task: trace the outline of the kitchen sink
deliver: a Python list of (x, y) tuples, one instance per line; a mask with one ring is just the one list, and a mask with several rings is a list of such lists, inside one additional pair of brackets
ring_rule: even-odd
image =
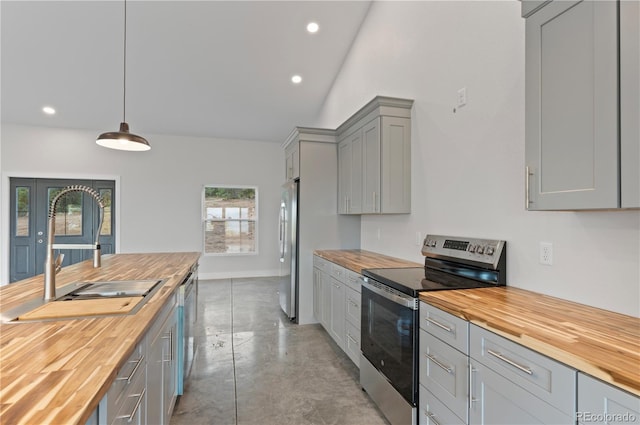
[(60, 295), (54, 300), (49, 302), (39, 299), (29, 301), (2, 314), (2, 323), (21, 323), (90, 318), (130, 315), (135, 314), (163, 285), (166, 279), (147, 279), (145, 280), (79, 282), (68, 284), (56, 290)]

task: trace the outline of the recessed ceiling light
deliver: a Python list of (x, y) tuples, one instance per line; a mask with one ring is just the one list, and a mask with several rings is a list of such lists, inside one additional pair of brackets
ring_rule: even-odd
[(50, 115), (54, 115), (56, 111), (55, 110), (55, 109), (49, 106), (46, 106), (42, 108), (42, 110), (45, 114)]
[(310, 33), (316, 33), (319, 29), (319, 25), (315, 22), (310, 22), (307, 26), (307, 31)]
[(299, 75), (295, 75), (291, 77), (291, 81), (295, 84), (297, 84), (301, 83), (302, 79), (303, 78)]

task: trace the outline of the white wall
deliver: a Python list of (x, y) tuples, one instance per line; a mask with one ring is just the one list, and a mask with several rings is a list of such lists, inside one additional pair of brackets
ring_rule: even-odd
[(151, 151), (141, 153), (109, 150), (95, 144), (95, 137), (101, 132), (8, 125), (3, 125), (1, 130), (2, 150), (0, 169), (2, 176), (1, 223), (3, 239), (1, 240), (2, 266), (0, 281), (6, 283), (8, 279), (7, 261), (8, 237), (8, 182), (10, 176), (22, 176), (64, 178), (113, 178), (118, 180), (119, 207), (117, 243), (121, 252), (202, 251), (201, 195), (204, 184), (245, 185), (258, 187), (259, 205), (258, 255), (226, 256), (203, 256), (200, 262), (200, 278), (264, 276), (278, 274), (277, 227), (281, 184), (284, 180), (282, 148), (277, 144), (257, 141), (227, 140), (145, 134), (152, 146)]
[[(640, 316), (640, 211), (593, 212), (528, 212), (524, 210), (524, 21), (520, 16), (520, 1), (466, 1), (374, 2), (348, 57), (327, 99), (317, 125), (323, 127), (336, 127), (377, 94), (415, 99), (412, 118), (412, 215), (363, 216), (360, 245), (365, 249), (421, 262), (420, 247), (415, 244), (416, 232), (502, 239), (508, 242), (508, 285), (519, 287), (635, 316)], [(541, 240), (553, 242), (554, 266), (538, 265), (538, 245)], [(457, 89), (467, 87), (468, 104), (454, 113)]]

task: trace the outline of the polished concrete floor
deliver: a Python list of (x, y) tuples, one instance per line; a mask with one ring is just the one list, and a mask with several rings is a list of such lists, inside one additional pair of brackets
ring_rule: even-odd
[(198, 343), (197, 352), (190, 378), (174, 409), (171, 425), (189, 424), (246, 425), (389, 425), (360, 387), (358, 370), (320, 325), (292, 325), (280, 310), (278, 299), (278, 282), (276, 278), (256, 278), (200, 281), (196, 332)]

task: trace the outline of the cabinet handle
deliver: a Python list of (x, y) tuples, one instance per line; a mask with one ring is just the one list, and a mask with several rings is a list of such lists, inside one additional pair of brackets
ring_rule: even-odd
[(355, 340), (348, 332), (347, 334), (347, 338), (351, 340), (354, 344), (357, 344), (357, 340)]
[(127, 422), (131, 422), (135, 416), (140, 406), (146, 392), (146, 388), (145, 386), (140, 394), (134, 394), (129, 397), (133, 397), (137, 396), (138, 398), (133, 410), (130, 415), (124, 415), (116, 417), (115, 419), (122, 419), (127, 418)]
[(426, 320), (431, 323), (450, 333), (453, 333), (453, 330), (449, 327), (436, 321), (437, 320), (432, 319), (429, 317), (427, 317)]
[(426, 410), (425, 411), (425, 416), (427, 416), (428, 420), (434, 424), (435, 425), (440, 425), (440, 423), (435, 419), (436, 415)]
[(357, 308), (359, 305), (351, 299), (349, 299), (349, 303), (355, 307)]
[(526, 166), (525, 169), (525, 209), (527, 209), (528, 210), (533, 201), (530, 200), (530, 179), (534, 174), (529, 166)]
[(168, 360), (163, 360), (163, 362), (172, 362), (173, 360), (173, 332), (171, 331), (169, 331), (167, 336), (162, 337), (162, 339), (168, 339), (169, 341), (169, 352), (170, 356)]
[(142, 356), (136, 361), (132, 361), (130, 362), (135, 362), (136, 364), (131, 372), (128, 377), (121, 377), (116, 379), (116, 381), (121, 381), (126, 380), (128, 385), (129, 384), (130, 384), (133, 377), (136, 373), (139, 367), (142, 363), (144, 359), (144, 356)]
[(532, 369), (529, 367), (523, 366), (499, 353), (489, 349), (487, 352), (492, 355), (499, 359), (529, 375), (533, 375)]
[(425, 354), (425, 356), (435, 364), (450, 374), (454, 371), (453, 370), (451, 367), (445, 365), (438, 360), (433, 356), (430, 354)]
[(478, 400), (477, 399), (473, 397), (474, 386), (473, 381), (473, 375), (477, 370), (477, 368), (476, 370), (470, 362), (469, 365), (469, 409), (473, 409), (473, 403), (477, 402)]

